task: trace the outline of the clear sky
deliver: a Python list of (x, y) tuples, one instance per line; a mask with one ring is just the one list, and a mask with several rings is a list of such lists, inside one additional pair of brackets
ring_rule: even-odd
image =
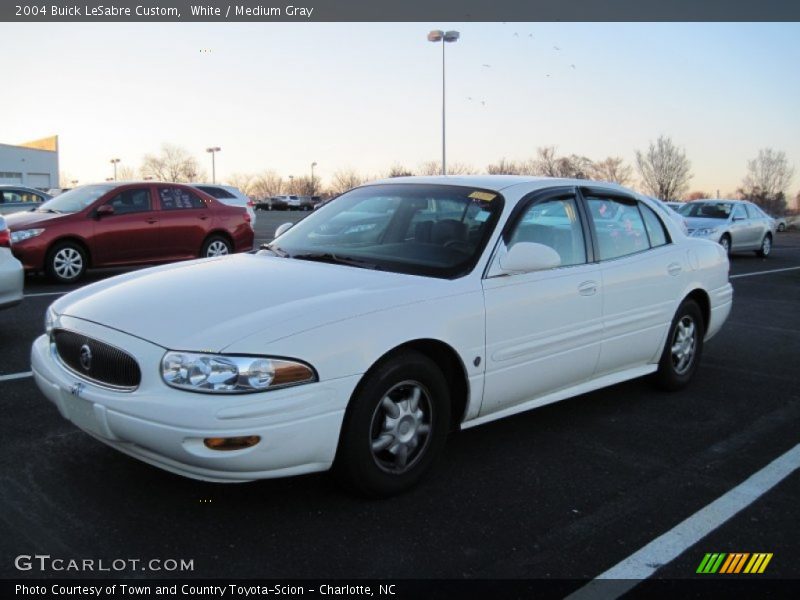
[(532, 157), (539, 146), (556, 145), (561, 154), (577, 153), (598, 160), (614, 154), (632, 163), (635, 151), (664, 133), (685, 150), (693, 165), (692, 190), (733, 192), (745, 174), (746, 162), (765, 146), (785, 151), (796, 172), (790, 191), (793, 198), (800, 186), (800, 23), (730, 23), (588, 24), (584, 23), (192, 24), (18, 24), (0, 23), (0, 50), (5, 58), (0, 143), (17, 143), (54, 134), (61, 136), (61, 169), (84, 183), (111, 175), (110, 157), (121, 157), (123, 165), (138, 167), (144, 154), (157, 152), (164, 141), (186, 147), (211, 171), (207, 146), (221, 146), (217, 159), (218, 180), (232, 173), (272, 169), (284, 176), (308, 174), (311, 161), (319, 163), (314, 174), (324, 179), (339, 168), (351, 167), (365, 174), (381, 174), (395, 162), (413, 168), (426, 160), (438, 160), (441, 152), (441, 46), (425, 41), (432, 28), (459, 29), (462, 40), (447, 46), (448, 159), (481, 168), (501, 158), (519, 160)]

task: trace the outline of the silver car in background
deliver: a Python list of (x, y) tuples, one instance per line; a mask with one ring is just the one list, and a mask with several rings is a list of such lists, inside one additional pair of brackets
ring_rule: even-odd
[(17, 304), (23, 299), (24, 271), (22, 265), (12, 254), (11, 249), (11, 235), (4, 217), (0, 215), (0, 308), (6, 308)]
[(775, 221), (752, 202), (726, 199), (718, 200), (699, 200), (686, 203), (681, 209), (680, 213), (686, 220), (690, 236), (704, 238), (718, 242), (727, 252), (754, 251), (761, 257), (770, 255), (775, 229)]

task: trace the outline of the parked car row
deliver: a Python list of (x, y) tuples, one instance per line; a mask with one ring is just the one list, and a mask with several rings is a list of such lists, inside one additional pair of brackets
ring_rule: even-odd
[(43, 203), (33, 210), (6, 215), (6, 219), (10, 232), (11, 250), (27, 271), (44, 271), (58, 282), (71, 283), (81, 278), (87, 268), (159, 263), (252, 250), (254, 235), (250, 214), (245, 207), (227, 205), (195, 187), (180, 184), (148, 182), (122, 184), (110, 183), (81, 186), (61, 194)]
[(307, 211), (314, 210), (321, 202), (321, 196), (280, 195), (266, 198), (256, 203), (255, 208), (259, 210), (303, 210)]
[(36, 189), (24, 186), (9, 184), (0, 184), (0, 214), (9, 214), (15, 212), (35, 209), (44, 202), (52, 197), (51, 195)]

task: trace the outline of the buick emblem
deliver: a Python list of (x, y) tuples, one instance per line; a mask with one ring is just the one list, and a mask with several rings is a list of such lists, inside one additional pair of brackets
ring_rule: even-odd
[(92, 353), (90, 348), (88, 344), (84, 344), (80, 349), (80, 353), (79, 358), (80, 364), (83, 369), (88, 372), (91, 367), (92, 357)]

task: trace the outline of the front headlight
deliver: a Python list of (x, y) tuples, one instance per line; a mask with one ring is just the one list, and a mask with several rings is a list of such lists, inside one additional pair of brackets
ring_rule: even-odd
[(15, 231), (11, 233), (11, 239), (14, 244), (18, 243), (22, 241), (36, 237), (42, 234), (46, 230), (43, 228), (36, 229), (31, 229)]
[(219, 355), (169, 351), (162, 359), (161, 368), (162, 379), (169, 385), (176, 388), (200, 392), (230, 394), (257, 392), (317, 381), (316, 374), (310, 366), (300, 362), (268, 357)]
[(692, 235), (702, 237), (707, 237), (716, 234), (719, 228), (701, 228), (695, 230)]

